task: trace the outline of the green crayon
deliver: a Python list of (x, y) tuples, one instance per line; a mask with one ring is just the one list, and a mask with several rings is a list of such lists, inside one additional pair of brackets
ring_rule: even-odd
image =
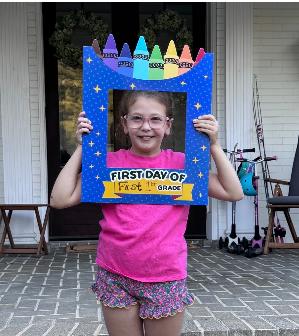
[(158, 45), (155, 45), (151, 54), (149, 61), (149, 79), (152, 80), (162, 80), (164, 77), (164, 62), (160, 49)]

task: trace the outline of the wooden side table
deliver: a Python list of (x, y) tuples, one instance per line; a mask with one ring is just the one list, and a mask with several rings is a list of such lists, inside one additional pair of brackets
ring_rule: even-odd
[[(0, 204), (0, 209), (3, 219), (4, 223), (4, 227), (0, 242), (0, 254), (10, 253), (17, 254), (36, 254), (38, 256), (43, 252), (48, 255), (47, 245), (44, 237), (48, 221), (50, 208), (49, 204)], [(28, 211), (34, 211), (36, 218), (40, 234), (40, 239), (39, 243), (32, 247), (21, 246), (17, 247), (14, 242), (11, 230), (10, 229), (10, 223), (13, 211), (19, 211), (17, 210)], [(47, 207), (43, 222), (41, 220), (39, 209), (41, 207)], [(10, 249), (3, 246), (7, 235), (10, 245)]]

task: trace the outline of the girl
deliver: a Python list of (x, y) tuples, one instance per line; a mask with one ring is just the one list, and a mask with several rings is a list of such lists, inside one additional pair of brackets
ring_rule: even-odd
[[(99, 267), (95, 284), (91, 288), (102, 303), (102, 308), (106, 325), (110, 336), (179, 336), (182, 328), (185, 306), (194, 302), (186, 287), (187, 255), (186, 243), (184, 239), (189, 207), (182, 205), (120, 204), (102, 204), (104, 219), (100, 222), (101, 230), (96, 261)], [(129, 137), (131, 145), (127, 151), (123, 149), (107, 155), (107, 165), (111, 167), (156, 168), (182, 169), (184, 165), (184, 154), (170, 150), (161, 150), (161, 144), (164, 137), (170, 134), (173, 119), (170, 101), (167, 93), (134, 91), (127, 94), (121, 103), (121, 122), (124, 133)], [(211, 143), (211, 154), (218, 172), (209, 174), (209, 196), (228, 201), (242, 200), (243, 194), (238, 178), (217, 140), (218, 124), (213, 115), (205, 115), (193, 120), (195, 129), (208, 135)], [(91, 132), (93, 127), (82, 111), (79, 116), (76, 135), (78, 142), (78, 147), (57, 178), (51, 196), (51, 206), (58, 208), (70, 207), (79, 203), (81, 194), (81, 183), (82, 135)]]

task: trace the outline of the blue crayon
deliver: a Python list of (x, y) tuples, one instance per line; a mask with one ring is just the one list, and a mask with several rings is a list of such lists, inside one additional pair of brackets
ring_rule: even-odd
[(141, 79), (145, 80), (148, 79), (149, 73), (149, 54), (144, 37), (140, 35), (133, 57), (134, 66), (133, 71), (133, 77), (137, 79)]
[(112, 34), (109, 34), (102, 54), (103, 56), (103, 61), (107, 66), (116, 71), (117, 71), (118, 63), (118, 52), (114, 38)]
[(133, 77), (133, 61), (130, 50), (129, 45), (126, 43), (124, 43), (124, 44), (119, 57), (118, 60), (118, 73), (129, 77)]

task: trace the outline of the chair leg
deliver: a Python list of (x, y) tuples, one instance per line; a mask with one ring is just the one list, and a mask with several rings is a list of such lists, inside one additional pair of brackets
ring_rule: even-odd
[(264, 254), (266, 254), (266, 256), (269, 252), (269, 244), (272, 237), (272, 235), (274, 224), (275, 211), (274, 209), (270, 209), (269, 218), (269, 222), (267, 232), (265, 243), (264, 250)]
[(10, 228), (10, 222), (12, 214), (12, 210), (9, 210), (8, 215), (6, 214), (5, 210), (1, 210), (2, 217), (4, 222), (4, 227), (0, 243), (1, 247), (3, 247), (6, 237), (7, 234), (10, 244), (11, 248), (13, 248), (15, 247), (14, 242)]
[(44, 237), (47, 225), (49, 215), (50, 207), (48, 206), (46, 210), (46, 212), (43, 223), (42, 225), (41, 220), (38, 208), (39, 207), (35, 208), (35, 212), (37, 221), (39, 227), (40, 235), (40, 240), (38, 246), (37, 253), (38, 257), (41, 253), (42, 248), (47, 255), (48, 253), (48, 251), (47, 244)]
[(295, 243), (298, 242), (299, 242), (299, 239), (296, 233), (296, 231), (291, 218), (289, 211), (289, 209), (287, 209), (283, 211), (289, 227), (290, 229), (291, 234), (293, 239)]

